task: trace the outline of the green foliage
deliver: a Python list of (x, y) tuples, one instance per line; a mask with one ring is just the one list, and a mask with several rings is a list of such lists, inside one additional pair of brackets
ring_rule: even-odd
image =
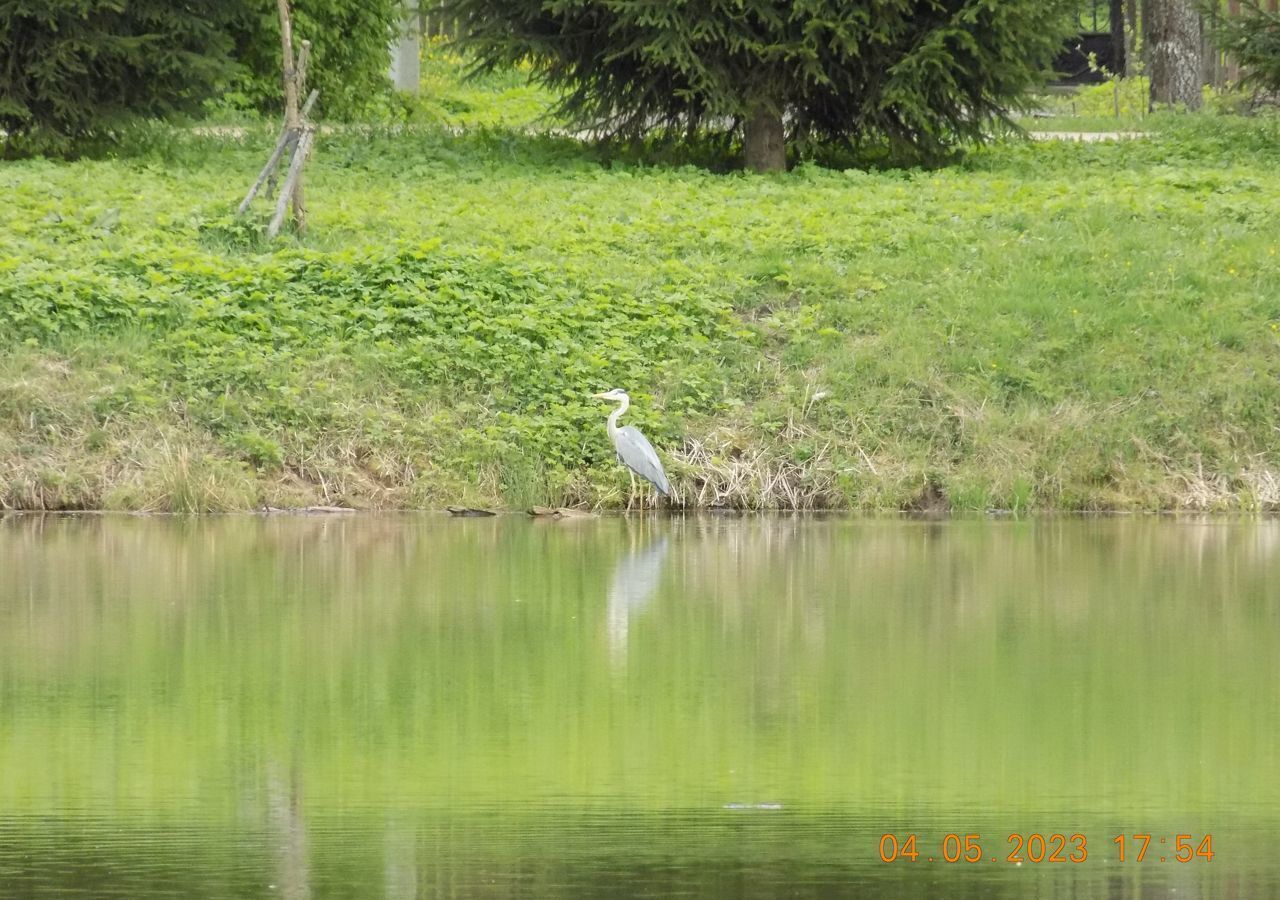
[[(390, 92), (388, 76), (388, 46), (402, 18), (402, 0), (295, 0), (291, 4), (294, 40), (298, 43), (305, 39), (312, 43), (312, 56), (308, 74), (308, 86), (320, 89), (319, 107), (326, 118), (348, 119), (359, 115)], [(239, 1), (243, 8), (232, 27), (235, 57), (245, 67), (233, 87), (245, 104), (272, 113), (279, 113), (282, 101), (281, 46), (279, 18), (274, 3)]]
[[(276, 4), (255, 0), (175, 4), (160, 0), (58, 0), (36, 3), (29, 0), (0, 0), (0, 126), (4, 155), (11, 157), (35, 153), (70, 154), (106, 137), (116, 138), (133, 119), (197, 111), (219, 90), (221, 108), (257, 108), (277, 113), (282, 105), (280, 32)], [(295, 43), (307, 38), (313, 45), (308, 84), (321, 90), (320, 107), (329, 118), (346, 118), (388, 102), (388, 44), (402, 12), (399, 0), (298, 0), (293, 6)]]
[(0, 399), (0, 505), (200, 507), (344, 501), (377, 506), (545, 501), (623, 502), (627, 478), (613, 461), (593, 391), (622, 385), (637, 401), (630, 419), (648, 432), (686, 501), (903, 508), (931, 481), (958, 507), (1061, 508), (1276, 507), (1280, 498), (1274, 427), (1280, 392), (1280, 259), (1272, 199), (1280, 190), (1280, 118), (1151, 115), (1146, 137), (1108, 144), (1001, 142), (946, 170), (839, 171), (805, 163), (781, 182), (684, 167), (637, 167), (572, 141), (493, 129), (367, 128), (328, 132), (307, 176), (315, 198), (308, 235), (279, 243), (260, 240), (261, 219), (227, 216), (274, 136), (268, 124), (239, 140), (150, 127), (118, 158), (67, 165), (35, 160), (0, 167)]
[(1085, 117), (1109, 117), (1133, 121), (1142, 119), (1147, 113), (1149, 105), (1149, 78), (1142, 76), (1124, 78), (1112, 75), (1102, 83), (1082, 86), (1069, 97), (1061, 99), (1060, 104), (1069, 106), (1070, 114)]
[[(1038, 115), (1023, 118), (1018, 123), (1032, 131), (1086, 132), (1139, 131), (1160, 127), (1167, 118), (1157, 114), (1154, 119), (1149, 112), (1149, 79), (1145, 76), (1122, 77), (1110, 76), (1105, 82), (1073, 88), (1068, 92), (1043, 95), (1037, 99)], [(1234, 115), (1245, 104), (1243, 94), (1231, 87), (1220, 91), (1206, 84), (1202, 89), (1202, 110), (1209, 115)]]
[(1274, 93), (1280, 93), (1280, 12), (1266, 9), (1251, 0), (1244, 0), (1241, 15), (1215, 17), (1217, 27), (1213, 37), (1221, 48), (1236, 59), (1243, 68), (1243, 84)]
[(590, 0), (553, 4), (535, 0), (450, 0), (446, 7), (464, 24), (461, 41), (478, 55), (480, 72), (491, 72), (530, 62), (539, 81), (564, 94), (558, 110), (578, 126), (637, 139), (658, 128), (688, 134), (702, 127), (723, 131), (759, 110), (786, 117), (791, 138), (883, 140), (934, 157), (961, 139), (981, 139), (991, 118), (1001, 118), (1039, 78), (1069, 28), (1072, 3), (1037, 0), (920, 0), (816, 1), (798, 3), (757, 0), (732, 4), (657, 4), (643, 0)]
[(249, 431), (229, 436), (227, 443), (243, 460), (259, 468), (279, 468), (284, 462), (283, 450), (277, 442), (255, 432)]
[(176, 5), (165, 0), (41, 0), (0, 0), (0, 139), (5, 157), (35, 152), (66, 153), (77, 139), (114, 127), (127, 115), (153, 116), (194, 109), (230, 71), (227, 55), (231, 44), (225, 30), (238, 7), (214, 0), (198, 0)]
[(404, 98), (409, 105), (410, 120), (420, 122), (436, 122), (450, 127), (528, 129), (544, 127), (549, 123), (556, 96), (529, 81), (530, 69), (526, 63), (510, 69), (494, 70), (466, 80), (464, 74), (472, 63), (452, 42), (442, 38), (430, 38), (424, 42), (421, 64), (421, 94), (416, 98)]

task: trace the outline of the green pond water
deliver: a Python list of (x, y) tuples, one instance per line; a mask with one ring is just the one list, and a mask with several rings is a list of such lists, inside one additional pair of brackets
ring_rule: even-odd
[[(707, 517), (549, 521), (392, 516), (173, 519), (11, 516), (0, 519), (0, 897), (1170, 897), (1279, 897), (1280, 879), (1280, 522), (1148, 519), (967, 521)], [(1051, 862), (1034, 840), (1007, 859), (1032, 833), (1086, 844), (1084, 861)], [(883, 835), (916, 836), (917, 858), (882, 862)], [(1115, 836), (1151, 834), (1143, 862), (1132, 840), (1121, 863)], [(950, 863), (970, 834), (980, 861)]]

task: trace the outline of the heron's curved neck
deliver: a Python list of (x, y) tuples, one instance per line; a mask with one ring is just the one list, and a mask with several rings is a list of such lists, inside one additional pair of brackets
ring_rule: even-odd
[(625, 397), (620, 401), (620, 405), (609, 415), (607, 425), (608, 432), (612, 435), (617, 432), (617, 425), (619, 418), (629, 409), (629, 397)]

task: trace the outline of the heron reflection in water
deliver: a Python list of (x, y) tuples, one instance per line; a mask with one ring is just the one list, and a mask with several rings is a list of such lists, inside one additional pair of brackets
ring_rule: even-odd
[(655, 593), (660, 580), (669, 546), (669, 540), (665, 535), (641, 550), (631, 550), (617, 563), (608, 591), (607, 622), (610, 658), (615, 666), (626, 662), (630, 618), (644, 608)]
[[(633, 426), (618, 426), (617, 421), (629, 409), (630, 401), (628, 394), (619, 387), (609, 391), (590, 395), (596, 398), (618, 402), (619, 406), (608, 416), (607, 429), (610, 439), (614, 446), (618, 461), (628, 468), (631, 479), (631, 492), (628, 496), (627, 508), (630, 509), (636, 486), (635, 475), (639, 475), (654, 486), (661, 495), (670, 498), (671, 486), (661, 462), (653, 446), (640, 430)], [(640, 498), (640, 507), (644, 509), (644, 497)]]

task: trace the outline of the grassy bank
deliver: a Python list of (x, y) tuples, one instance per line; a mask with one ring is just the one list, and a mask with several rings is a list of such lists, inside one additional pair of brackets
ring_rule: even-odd
[(496, 130), (459, 134), (437, 126), (326, 135), (309, 169), (310, 233), (271, 245), (261, 238), (265, 207), (244, 223), (228, 216), (271, 145), (269, 124), (234, 139), (153, 129), (114, 159), (4, 164), (0, 173), (0, 507), (223, 510), (320, 502), (385, 507), (467, 504), (623, 503), (627, 485), (603, 434), (604, 408), (584, 395), (616, 385), (633, 391), (634, 421), (654, 438), (683, 503), (888, 509), (931, 501), (958, 509), (1276, 508), (1280, 498), (1280, 121), (1155, 118), (1148, 139), (1107, 144), (1001, 144), (942, 171), (842, 171), (806, 166), (777, 179), (715, 173), (689, 166), (634, 167), (572, 142)]

